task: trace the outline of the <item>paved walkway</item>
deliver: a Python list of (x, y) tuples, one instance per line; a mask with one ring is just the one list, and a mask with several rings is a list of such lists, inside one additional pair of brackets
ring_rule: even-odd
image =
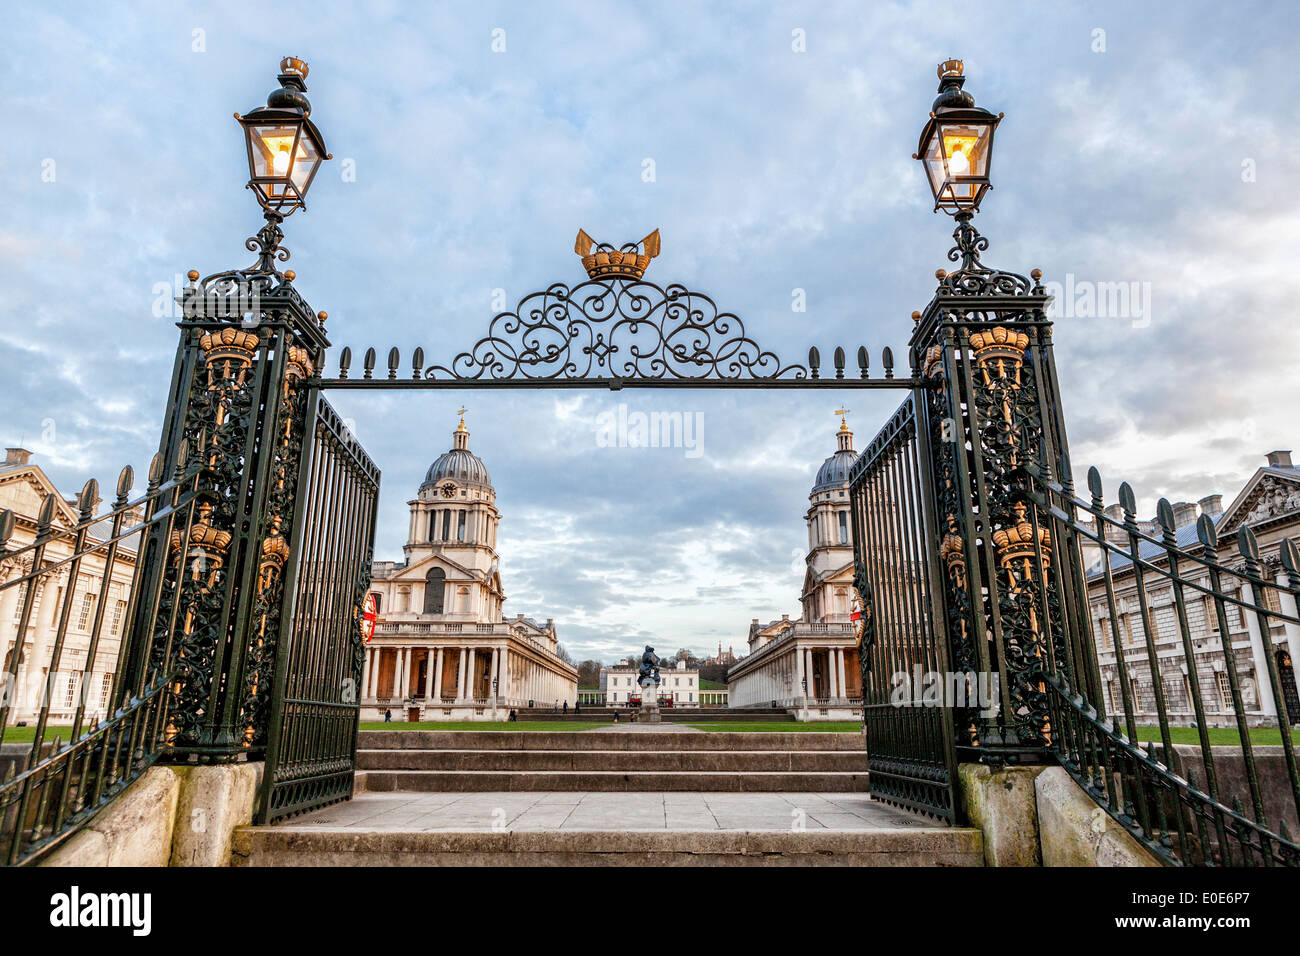
[(351, 832), (504, 831), (790, 831), (794, 830), (855, 831), (938, 826), (934, 821), (872, 800), (867, 794), (664, 792), (614, 793), (603, 792), (547, 793), (508, 792), (448, 793), (361, 793), (352, 799), (276, 825), (296, 829), (345, 829)]

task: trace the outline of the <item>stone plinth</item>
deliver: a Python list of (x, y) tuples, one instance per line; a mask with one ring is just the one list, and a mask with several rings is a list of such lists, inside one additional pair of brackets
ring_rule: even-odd
[(645, 723), (661, 723), (660, 711), (657, 701), (657, 685), (642, 686), (642, 701), (638, 721)]

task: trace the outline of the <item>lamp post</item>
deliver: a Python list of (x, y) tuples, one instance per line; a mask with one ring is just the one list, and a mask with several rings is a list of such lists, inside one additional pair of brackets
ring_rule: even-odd
[[(279, 246), (284, 218), (301, 208), (321, 163), (329, 157), (306, 96), (307, 63), (287, 56), (280, 63), (279, 87), (267, 97), (267, 105), (235, 117), (243, 129), (250, 174), (248, 182), (263, 210), (265, 225), (244, 245), (259, 256), (254, 264), (205, 276), (192, 269), (180, 300), (183, 318), (162, 445), (164, 468), (178, 476), (197, 467), (192, 486), (223, 555), (221, 564), (205, 581), (208, 592), (166, 598), (180, 602), (183, 613), (159, 612), (153, 647), (180, 660), (170, 706), (173, 759), (230, 760), (276, 754), (290, 661), (280, 653), (288, 638), (301, 550), (292, 545), (301, 517), (297, 501), (306, 443), (316, 434), (318, 399), (309, 384), (328, 344), (323, 327), (325, 313), (315, 313), (294, 286), (295, 273), (276, 269), (290, 254)], [(172, 543), (163, 536), (148, 543), (152, 553), (169, 555)], [(150, 564), (146, 585), (156, 588), (162, 571)], [(359, 659), (356, 673), (348, 675), (355, 687), (361, 680)], [(172, 618), (186, 623), (173, 629)]]
[(942, 581), (946, 666), (956, 673), (991, 675), (997, 699), (975, 708), (969, 700), (952, 706), (956, 746), (967, 753), (1009, 760), (1037, 760), (1053, 740), (1043, 667), (1057, 649), (1047, 644), (1060, 631), (1057, 582), (1060, 564), (1052, 565), (1052, 540), (1041, 532), (1048, 517), (1032, 496), (1030, 469), (1069, 484), (1066, 441), (1046, 310), (1051, 301), (1036, 269), (1028, 276), (987, 266), (979, 260), (989, 243), (971, 224), (990, 185), (995, 132), (1004, 116), (979, 107), (966, 89), (962, 60), (950, 59), (938, 65), (939, 88), (913, 157), (922, 163), (935, 207), (955, 219), (954, 245), (946, 254), (955, 271), (938, 270), (934, 299), (913, 317), (917, 324), (910, 345), (912, 368), (931, 386), (916, 398), (924, 424), (918, 429), (933, 482), (934, 534), (928, 545)]
[(985, 193), (991, 188), (990, 173), (994, 133), (1004, 114), (995, 115), (975, 105), (973, 96), (963, 89), (965, 81), (963, 61), (952, 58), (938, 65), (940, 84), (929, 118), (921, 134), (917, 152), (912, 156), (924, 164), (937, 211), (941, 209), (956, 218), (968, 220), (977, 211)]
[(233, 114), (244, 130), (249, 172), (247, 187), (253, 191), (263, 209), (267, 222), (256, 238), (260, 254), (258, 269), (274, 272), (273, 263), (283, 234), (279, 227), (286, 217), (305, 207), (307, 194), (322, 162), (332, 158), (326, 148), (322, 134), (310, 118), (311, 105), (306, 95), (307, 63), (299, 57), (286, 56), (280, 62), (279, 87), (268, 94), (265, 106), (256, 108), (243, 115)]

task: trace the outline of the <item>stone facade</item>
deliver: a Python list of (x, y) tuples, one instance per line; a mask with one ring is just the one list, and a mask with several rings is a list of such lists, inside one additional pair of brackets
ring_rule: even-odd
[(836, 436), (838, 449), (820, 466), (805, 515), (808, 535), (805, 576), (800, 597), (803, 611), (798, 621), (785, 616), (762, 626), (757, 618), (751, 622), (748, 638), (749, 654), (727, 671), (730, 707), (770, 706), (792, 711), (799, 720), (848, 720), (862, 717), (862, 695), (852, 582), (854, 567), (849, 491), (849, 470), (856, 458), (851, 432), (843, 418)]
[[(36, 720), (53, 661), (58, 622), (69, 599), (68, 627), (54, 679), (49, 717), (51, 725), (70, 724), (79, 701), (83, 701), (86, 715), (92, 723), (107, 714), (122, 635), (126, 632), (130, 589), (136, 563), (137, 538), (122, 540), (105, 587), (103, 553), (95, 550), (82, 559), (77, 580), (70, 585), (66, 568), (40, 577), (34, 605), (23, 638), (23, 659), (10, 724)], [(0, 469), (0, 511), (10, 509), (15, 517), (15, 531), (9, 543), (10, 551), (26, 547), (35, 541), (40, 508), (46, 495), (56, 495), (54, 527), (60, 531), (49, 542), (45, 555), (46, 564), (60, 564), (73, 554), (74, 539), (71, 531), (78, 521), (79, 501), (60, 494), (26, 449), (10, 448)], [(7, 679), (16, 646), (15, 640), (28, 583), (0, 589), (0, 648), (3, 654), (0, 690)], [(0, 559), (0, 584), (16, 581), (32, 569), (18, 558)], [(112, 533), (107, 520), (91, 528), (89, 546), (104, 540)], [(97, 614), (100, 618), (99, 638), (94, 661), (87, 661)]]
[(391, 711), (393, 720), (501, 720), (511, 708), (577, 703), (577, 670), (559, 657), (555, 621), (540, 623), (521, 614), (506, 620), (502, 610), (506, 597), (501, 579), (496, 543), (500, 515), (487, 467), (468, 448), (469, 433), (462, 420), (453, 434), (453, 447), (432, 464), (414, 499), (408, 502), (410, 518), (403, 562), (376, 562), (371, 592), (378, 607), (374, 634), (368, 645), (363, 679), (362, 720), (378, 720)]
[[(1272, 654), (1280, 670), (1293, 717), (1300, 715), (1293, 663), (1300, 651), (1300, 626), (1272, 620), (1265, 638), (1256, 616), (1228, 603), (1225, 607), (1232, 661), (1224, 659), (1214, 601), (1189, 587), (1183, 591), (1206, 722), (1213, 726), (1236, 725), (1226, 667), (1235, 667), (1249, 723), (1257, 725), (1277, 724), (1277, 711), (1263, 654)], [(1269, 453), (1266, 466), (1259, 468), (1228, 508), (1219, 513), (1220, 495), (1206, 496), (1196, 506), (1186, 502), (1174, 506), (1178, 546), (1196, 555), (1201, 550), (1195, 528), (1198, 512), (1213, 517), (1220, 544), (1219, 562), (1237, 567), (1235, 535), (1240, 527), (1249, 526), (1256, 535), (1267, 576), (1284, 583), (1278, 552), (1282, 539), (1300, 534), (1300, 470), (1291, 463), (1290, 451)], [(1104, 578), (1097, 563), (1089, 571), (1091, 618), (1107, 712), (1122, 711), (1114, 632), (1117, 624), (1130, 683), (1129, 692), (1138, 714), (1156, 717), (1155, 698), (1131, 561), (1111, 554), (1118, 621), (1110, 621)], [(1194, 724), (1191, 681), (1181, 649), (1182, 639), (1172, 589), (1164, 575), (1147, 574), (1146, 589), (1158, 654), (1166, 644), (1177, 664), (1158, 668), (1171, 723)], [(1294, 616), (1298, 613), (1292, 598), (1269, 588), (1265, 596), (1270, 609)], [(1188, 561), (1179, 569), (1186, 580), (1209, 589), (1208, 573)], [(1163, 550), (1151, 545), (1142, 549), (1143, 558), (1163, 568)], [(1107, 538), (1127, 549), (1128, 545), (1110, 529)], [(1235, 590), (1242, 583), (1230, 575), (1223, 583)], [(1158, 538), (1159, 530), (1151, 520), (1151, 532)]]

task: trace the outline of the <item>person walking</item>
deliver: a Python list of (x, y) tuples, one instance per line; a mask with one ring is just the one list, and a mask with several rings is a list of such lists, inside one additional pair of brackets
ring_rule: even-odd
[(568, 710), (568, 703), (566, 698), (563, 704), (562, 713), (567, 716)]
[(384, 722), (392, 722), (392, 714), (391, 709), (386, 709), (384, 716)]

